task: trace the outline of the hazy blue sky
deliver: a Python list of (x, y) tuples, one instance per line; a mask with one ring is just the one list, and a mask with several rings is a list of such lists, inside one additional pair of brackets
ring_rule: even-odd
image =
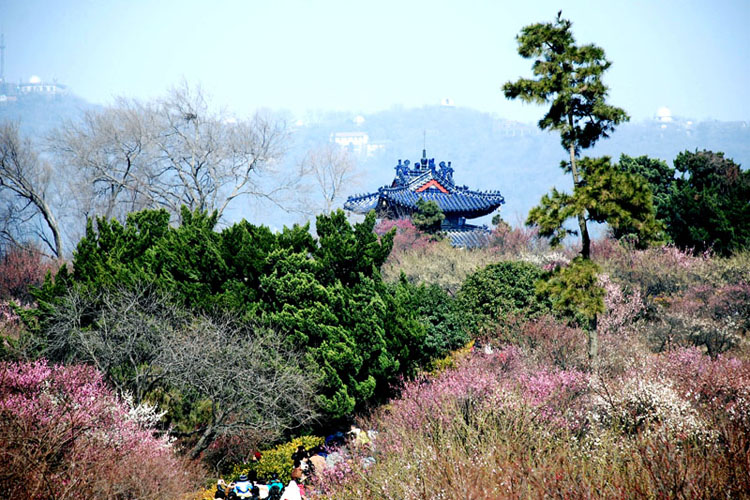
[(301, 117), (306, 111), (335, 109), (369, 112), (400, 105), (408, 107), (435, 104), (447, 96), (457, 104), (495, 113), (510, 119), (533, 121), (540, 117), (541, 107), (504, 100), (499, 88), (505, 81), (530, 74), (530, 63), (516, 54), (515, 36), (523, 25), (553, 19), (559, 8), (573, 23), (578, 42), (593, 42), (603, 47), (613, 64), (605, 79), (611, 88), (611, 102), (626, 109), (636, 120), (652, 117), (658, 107), (667, 105), (675, 115), (699, 119), (750, 120), (750, 0), (722, 1), (629, 0), (533, 2), (368, 0), (144, 1), (0, 0), (0, 23), (5, 34), (7, 80), (16, 81), (37, 75), (46, 81), (56, 79), (87, 100), (104, 103), (119, 95), (142, 98), (156, 97), (183, 78), (202, 85), (216, 101), (242, 116), (259, 107), (288, 110)]

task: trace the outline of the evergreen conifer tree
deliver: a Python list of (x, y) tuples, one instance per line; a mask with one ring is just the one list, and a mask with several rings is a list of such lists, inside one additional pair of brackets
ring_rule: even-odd
[(412, 221), (417, 228), (422, 231), (430, 234), (434, 234), (440, 231), (442, 222), (445, 218), (444, 214), (437, 203), (434, 201), (426, 201), (420, 198), (416, 203), (417, 211), (412, 216)]
[[(554, 23), (539, 23), (524, 27), (517, 37), (519, 54), (526, 59), (534, 59), (532, 70), (535, 78), (521, 78), (514, 82), (507, 82), (503, 87), (504, 95), (510, 99), (519, 98), (526, 102), (551, 105), (538, 124), (541, 130), (557, 130), (561, 137), (561, 144), (569, 152), (569, 162), (563, 162), (562, 167), (573, 175), (574, 186), (579, 186), (584, 180), (577, 161), (580, 151), (591, 147), (601, 138), (606, 138), (616, 125), (630, 119), (624, 110), (606, 103), (608, 88), (602, 81), (602, 76), (611, 64), (605, 57), (604, 50), (596, 45), (576, 45), (571, 29), (572, 23), (559, 13)], [(584, 211), (578, 210), (577, 216), (582, 242), (582, 256), (587, 259), (590, 254), (590, 240)], [(553, 193), (552, 200), (563, 201)]]
[(553, 23), (538, 23), (524, 27), (517, 37), (519, 54), (526, 59), (533, 59), (532, 71), (535, 78), (520, 78), (503, 86), (504, 95), (510, 99), (518, 98), (526, 102), (549, 105), (549, 109), (537, 125), (543, 130), (554, 130), (560, 133), (562, 144), (570, 159), (561, 163), (561, 168), (573, 175), (573, 195), (555, 190), (542, 198), (540, 205), (530, 211), (527, 224), (539, 226), (541, 236), (550, 237), (554, 245), (560, 243), (567, 234), (576, 234), (564, 227), (565, 221), (573, 216), (577, 219), (581, 238), (581, 256), (567, 268), (558, 270), (550, 276), (546, 284), (540, 284), (538, 292), (550, 296), (556, 310), (587, 324), (589, 361), (593, 371), (598, 365), (597, 314), (604, 310), (603, 293), (596, 283), (597, 265), (590, 261), (590, 238), (586, 221), (607, 222), (616, 230), (634, 232), (640, 244), (645, 245), (656, 239), (662, 228), (655, 218), (652, 195), (646, 179), (638, 175), (613, 169), (609, 158), (579, 158), (581, 151), (594, 146), (597, 141), (608, 136), (615, 126), (630, 119), (624, 110), (606, 103), (608, 88), (602, 81), (603, 74), (610, 66), (603, 49), (593, 44), (577, 45), (571, 30), (572, 22), (561, 17), (561, 10)]

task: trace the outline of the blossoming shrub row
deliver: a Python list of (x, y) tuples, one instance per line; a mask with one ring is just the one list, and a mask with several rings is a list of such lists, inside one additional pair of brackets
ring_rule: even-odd
[(607, 274), (600, 276), (600, 283), (607, 291), (607, 315), (599, 319), (601, 331), (637, 330), (653, 351), (659, 352), (681, 347), (698, 346), (713, 356), (731, 349), (748, 351), (747, 333), (750, 329), (750, 252), (741, 252), (729, 257), (720, 257), (705, 253), (698, 255), (669, 246), (657, 247), (641, 250), (632, 250), (606, 240), (595, 245), (594, 256), (604, 267)]
[[(596, 377), (586, 374), (585, 331), (560, 324), (551, 316), (506, 315), (478, 338), (474, 356), (440, 373), (405, 384), (402, 395), (359, 426), (379, 431), (374, 450), (354, 448), (343, 454), (346, 458), (318, 478), (317, 488), (330, 498), (384, 498), (631, 497), (662, 498), (741, 497), (750, 491), (750, 381), (747, 340), (750, 323), (750, 252), (725, 258), (683, 251), (671, 246), (636, 251), (607, 239), (595, 246), (593, 254), (604, 270), (598, 282), (605, 291), (606, 312), (599, 316), (600, 368)], [(444, 274), (460, 274), (468, 262), (476, 263), (488, 253), (451, 250), (465, 261), (456, 266), (450, 250), (436, 247), (421, 252), (414, 265), (439, 266)], [(431, 273), (406, 269), (410, 279), (431, 281)]]
[(11, 357), (10, 353), (15, 350), (15, 342), (20, 336), (23, 330), (20, 319), (14, 308), (19, 307), (27, 309), (34, 301), (29, 289), (33, 286), (39, 286), (48, 272), (55, 273), (59, 264), (45, 257), (39, 250), (32, 247), (9, 247), (0, 252), (0, 359), (5, 359)]
[(405, 384), (402, 396), (359, 425), (379, 431), (373, 449), (354, 447), (344, 454), (347, 458), (317, 478), (318, 493), (329, 498), (516, 498), (520, 497), (601, 498), (633, 497), (660, 498), (738, 497), (750, 490), (750, 479), (745, 468), (750, 458), (750, 396), (750, 362), (724, 356), (713, 359), (694, 348), (647, 356), (638, 366), (611, 376), (591, 377), (582, 371), (542, 365), (515, 345), (487, 354), (480, 350), (454, 369), (449, 369), (433, 379), (421, 379)]
[[(16, 308), (19, 307), (15, 301), (0, 299), (0, 360), (10, 359), (23, 332), (23, 326), (19, 315)], [(28, 306), (20, 306), (25, 309)]]
[(48, 272), (55, 273), (60, 264), (46, 257), (37, 248), (30, 247), (11, 247), (0, 253), (0, 299), (13, 300), (22, 304), (31, 304), (34, 300), (30, 292), (30, 286), (40, 286)]
[(616, 279), (638, 289), (644, 298), (658, 299), (675, 295), (685, 290), (691, 285), (704, 282), (704, 278), (711, 266), (711, 259), (709, 253), (696, 256), (671, 246), (654, 247), (643, 250), (635, 250), (626, 248), (621, 245), (616, 245), (614, 250), (607, 253), (605, 258), (598, 259), (609, 273)]
[(675, 387), (684, 398), (690, 401), (707, 417), (713, 420), (730, 422), (743, 432), (750, 433), (750, 361), (732, 357), (725, 354), (712, 358), (701, 354), (700, 350), (694, 349), (680, 349), (657, 358), (658, 362), (652, 365), (651, 369), (658, 376), (667, 377), (674, 381)]
[(175, 498), (195, 489), (195, 479), (201, 475), (197, 465), (177, 456), (166, 438), (156, 436), (149, 427), (161, 416), (151, 407), (130, 407), (127, 398), (123, 400), (115, 396), (105, 384), (100, 373), (90, 366), (52, 366), (43, 360), (34, 362), (0, 363), (0, 489), (7, 498), (103, 498), (120, 499), (143, 498)]

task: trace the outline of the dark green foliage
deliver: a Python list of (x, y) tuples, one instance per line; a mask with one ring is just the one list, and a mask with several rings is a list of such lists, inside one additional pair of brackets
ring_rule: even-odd
[(679, 248), (701, 250), (710, 249), (722, 255), (727, 255), (736, 250), (750, 246), (750, 172), (744, 171), (732, 160), (719, 153), (704, 150), (699, 152), (686, 151), (678, 155), (674, 162), (675, 168), (681, 175), (673, 181), (666, 204), (664, 217), (669, 235)]
[(657, 219), (663, 221), (669, 201), (670, 190), (675, 178), (675, 169), (671, 168), (665, 161), (646, 156), (632, 157), (622, 154), (615, 168), (621, 171), (641, 176), (647, 181), (653, 195), (653, 204)]
[(575, 186), (573, 195), (562, 193), (553, 188), (552, 193), (543, 197), (539, 206), (533, 208), (529, 213), (527, 224), (539, 226), (540, 235), (550, 237), (553, 245), (560, 244), (565, 236), (574, 232), (563, 227), (566, 220), (573, 217), (582, 217), (585, 221), (607, 222), (615, 233), (632, 235), (638, 247), (644, 247), (658, 239), (662, 228), (655, 218), (650, 188), (643, 177), (613, 168), (608, 157), (595, 159), (584, 157), (579, 162), (580, 183)]
[(347, 221), (345, 214), (342, 210), (337, 210), (328, 215), (321, 215), (316, 218), (316, 230), (319, 237), (318, 246), (315, 252), (315, 260), (320, 265), (321, 281), (328, 285), (339, 279), (344, 285), (350, 285), (359, 281), (362, 276), (370, 277), (375, 274), (385, 261), (392, 248), (394, 232), (387, 233), (380, 241), (373, 231), (376, 216), (374, 211), (370, 212), (362, 223), (355, 225), (353, 229)]
[(299, 231), (303, 232), (311, 238), (306, 227), (301, 228), (297, 226), (290, 230), (285, 228), (283, 233), (275, 235), (266, 226), (255, 226), (244, 220), (226, 229), (221, 233), (220, 258), (226, 265), (227, 278), (222, 287), (224, 306), (238, 310), (252, 311), (254, 305), (259, 298), (260, 278), (268, 272), (268, 254), (278, 246), (290, 246), (294, 244), (290, 234)]
[(595, 371), (598, 367), (598, 345), (597, 316), (605, 311), (604, 301), (605, 291), (598, 283), (599, 266), (594, 261), (578, 256), (569, 265), (556, 269), (547, 279), (538, 281), (536, 289), (538, 295), (542, 298), (550, 300), (555, 313), (573, 323), (586, 329), (588, 338), (588, 356), (591, 370)]
[(326, 287), (316, 277), (317, 262), (299, 254), (281, 254), (270, 275), (263, 277), (261, 286), (267, 293), (264, 299), (264, 320), (288, 332), (290, 341), (297, 345), (306, 346), (308, 354), (323, 374), (323, 388), (318, 400), (320, 405), (331, 417), (340, 417), (352, 412), (357, 405), (373, 399), (378, 388), (380, 396), (385, 396), (388, 382), (400, 371), (402, 360), (405, 364), (408, 359), (400, 359), (399, 354), (389, 349), (388, 340), (399, 333), (392, 331), (387, 312), (387, 290), (381, 280), (360, 276), (357, 283), (345, 288), (339, 280)]
[(490, 265), (476, 272), (468, 277), (460, 290), (457, 298), (463, 310), (473, 315), (483, 324), (499, 318), (515, 315), (522, 315), (526, 317), (535, 317), (549, 311), (550, 302), (546, 299), (539, 299), (535, 293), (536, 282), (544, 277), (544, 271), (534, 264), (518, 261), (505, 261)]
[(574, 320), (578, 318), (582, 318), (588, 321), (578, 326), (590, 327), (589, 321), (595, 320), (596, 316), (604, 311), (604, 300), (605, 290), (597, 284), (598, 265), (590, 260), (577, 257), (568, 265), (557, 269), (545, 280), (538, 281), (536, 289), (538, 296), (549, 297), (554, 311), (560, 316)]
[(442, 221), (446, 218), (439, 206), (435, 201), (426, 201), (420, 198), (416, 204), (418, 210), (412, 216), (412, 221), (419, 230), (430, 234), (434, 234), (440, 231)]
[(736, 250), (748, 247), (750, 243), (750, 174), (723, 154), (704, 150), (693, 152), (686, 151), (678, 155), (674, 162), (675, 169), (670, 168), (665, 162), (643, 156), (634, 159), (623, 154), (616, 168), (621, 171), (638, 174), (646, 179), (654, 196), (654, 210), (657, 219), (664, 224), (667, 236), (680, 248), (701, 251), (711, 249), (722, 255), (727, 255)]
[(576, 232), (565, 227), (564, 224), (569, 218), (579, 215), (579, 211), (573, 196), (553, 188), (551, 193), (543, 195), (539, 205), (531, 209), (527, 218), (526, 224), (529, 226), (538, 226), (540, 236), (550, 238), (550, 242), (552, 246), (556, 246), (560, 245), (566, 236), (576, 234)]
[(409, 296), (403, 299), (403, 306), (409, 310), (415, 311), (426, 328), (425, 338), (422, 347), (421, 363), (425, 363), (432, 359), (444, 356), (450, 351), (465, 345), (470, 339), (470, 331), (472, 327), (471, 312), (462, 308), (460, 303), (437, 285), (410, 285), (403, 274), (397, 290)]
[(48, 324), (50, 317), (59, 301), (67, 292), (72, 283), (72, 278), (65, 263), (53, 278), (51, 274), (47, 274), (43, 283), (38, 289), (32, 287), (31, 292), (37, 301), (37, 307), (30, 309), (18, 308), (14, 311), (18, 314), (30, 335), (30, 345), (27, 350), (27, 355), (33, 358), (38, 357), (44, 347), (44, 331)]
[(275, 235), (266, 227), (241, 222), (219, 232), (215, 232), (216, 214), (183, 210), (181, 225), (172, 228), (166, 211), (146, 211), (130, 214), (125, 225), (114, 221), (98, 220), (96, 225), (89, 223), (86, 235), (79, 244), (73, 261), (74, 273), (70, 277), (64, 268), (55, 280), (48, 280), (36, 294), (41, 308), (34, 313), (42, 325), (35, 330), (43, 338), (44, 324), (55, 304), (74, 286), (106, 298), (107, 290), (145, 283), (174, 300), (178, 305), (194, 312), (218, 314), (224, 311), (240, 312), (245, 318), (283, 331), (290, 346), (302, 349), (316, 373), (310, 373), (311, 380), (324, 380), (317, 401), (327, 416), (337, 418), (350, 414), (356, 408), (387, 396), (389, 388), (399, 375), (412, 373), (425, 358), (425, 326), (420, 319), (420, 312), (410, 306), (413, 302), (412, 293), (403, 284), (390, 288), (382, 281), (379, 270), (391, 250), (393, 232), (379, 238), (373, 232), (375, 213), (369, 214), (362, 223), (351, 226), (341, 210), (317, 218), (318, 239), (311, 237), (308, 226), (288, 228)]
[(224, 298), (222, 292), (230, 272), (222, 252), (222, 237), (214, 231), (217, 220), (216, 215), (197, 211), (193, 213), (183, 208), (181, 226), (174, 228), (169, 227), (169, 214), (164, 210), (148, 210), (129, 214), (125, 226), (115, 220), (97, 219), (96, 230), (92, 221), (88, 221), (86, 236), (80, 241), (74, 254), (73, 265), (73, 281), (94, 290), (105, 289), (115, 286), (131, 286), (137, 283), (154, 283), (157, 288), (170, 294), (177, 302), (190, 308), (208, 310), (215, 308)]
[(582, 182), (574, 191), (579, 207), (585, 209), (589, 220), (601, 223), (605, 222), (611, 227), (615, 234), (630, 235), (638, 248), (644, 248), (650, 244), (657, 242), (663, 229), (661, 224), (656, 220), (652, 192), (645, 178), (637, 174), (620, 171), (612, 167), (609, 157), (594, 159), (584, 158), (579, 162)]
[(571, 30), (572, 23), (559, 15), (553, 23), (542, 23), (525, 26), (517, 37), (519, 54), (526, 59), (535, 59), (532, 68), (535, 79), (521, 78), (515, 82), (507, 82), (503, 87), (504, 95), (510, 99), (519, 98), (526, 102), (541, 104), (550, 104), (549, 110), (539, 122), (539, 127), (543, 130), (552, 129), (560, 132), (562, 145), (567, 150), (572, 147), (577, 151), (591, 147), (601, 138), (606, 138), (616, 125), (629, 119), (624, 110), (605, 104), (608, 88), (602, 81), (603, 74), (612, 64), (606, 60), (603, 49), (592, 44), (577, 46)]

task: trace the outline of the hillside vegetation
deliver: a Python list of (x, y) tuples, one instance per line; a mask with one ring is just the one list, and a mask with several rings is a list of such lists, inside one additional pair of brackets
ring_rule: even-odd
[[(231, 475), (231, 463), (242, 463), (249, 452), (306, 428), (317, 433), (346, 415), (359, 414), (358, 426), (380, 433), (369, 446), (341, 450), (346, 460), (318, 477), (312, 487), (334, 498), (349, 498), (358, 490), (364, 498), (454, 498), (464, 493), (478, 497), (560, 494), (583, 497), (604, 490), (616, 495), (694, 496), (716, 490), (738, 493), (747, 489), (748, 429), (748, 329), (750, 325), (750, 256), (742, 251), (729, 257), (685, 252), (669, 246), (637, 250), (611, 239), (594, 241), (591, 258), (603, 269), (598, 277), (606, 307), (598, 322), (601, 359), (597, 373), (589, 371), (584, 320), (555, 312), (547, 298), (535, 294), (536, 279), (573, 258), (575, 250), (551, 250), (529, 231), (499, 229), (492, 247), (468, 252), (418, 234), (407, 223), (393, 236), (395, 248), (387, 257), (371, 226), (350, 228), (341, 215), (320, 222), (339, 224), (315, 241), (301, 228), (274, 235), (266, 229), (244, 224), (213, 233), (211, 218), (193, 214), (179, 227), (169, 228), (157, 211), (132, 215), (127, 226), (103, 225), (82, 241), (72, 267), (42, 284), (36, 254), (6, 256), (6, 266), (24, 260), (38, 272), (19, 279), (40, 284), (36, 309), (4, 309), (5, 359), (42, 357), (65, 365), (94, 364), (105, 382), (129, 395), (133, 409), (156, 404), (165, 412), (147, 422), (152, 432), (171, 427), (177, 450), (200, 450), (195, 456)], [(383, 261), (384, 271), (397, 264), (403, 273), (382, 279), (362, 268), (353, 275), (345, 255), (368, 255), (356, 245)], [(272, 385), (273, 378), (243, 379), (254, 361), (275, 365), (265, 378), (283, 372), (292, 385)], [(397, 311), (400, 342), (379, 346), (373, 335), (389, 326), (390, 310)], [(51, 476), (60, 473), (44, 456), (14, 457), (19, 473), (32, 464), (47, 463)], [(263, 255), (245, 255), (230, 243), (250, 238), (257, 242), (240, 248), (263, 250)], [(278, 408), (269, 403), (282, 394), (295, 399)], [(260, 403), (261, 412), (248, 419), (238, 417)], [(6, 426), (9, 444), (23, 426)], [(408, 377), (396, 396), (391, 390), (402, 374)], [(247, 391), (258, 384), (272, 391), (267, 403), (263, 391)], [(16, 386), (3, 386), (6, 394), (27, 394)], [(280, 293), (295, 293), (295, 299), (277, 302)], [(474, 346), (443, 359), (447, 353), (464, 345)], [(360, 391), (366, 380), (375, 380), (369, 393)], [(6, 281), (4, 297), (19, 290)], [(23, 365), (4, 364), (4, 370), (24, 370)], [(221, 410), (233, 407), (235, 412), (222, 420)], [(402, 240), (410, 235), (418, 240), (405, 247)], [(390, 373), (381, 369), (390, 354)], [(27, 414), (12, 413), (20, 424)], [(180, 244), (179, 260), (170, 249)], [(315, 263), (327, 258), (325, 269)]]
[[(300, 499), (298, 480), (309, 498), (741, 498), (750, 488), (750, 172), (733, 159), (749, 160), (745, 125), (644, 124), (638, 146), (612, 156), (584, 156), (605, 151), (604, 139), (630, 119), (625, 111), (609, 103), (603, 76), (611, 64), (599, 46), (575, 44), (570, 22), (559, 15), (553, 22), (525, 26), (517, 37), (519, 56), (531, 60), (531, 76), (503, 84), (505, 97), (548, 106), (537, 126), (555, 134), (563, 153), (552, 154), (552, 136), (468, 110), (440, 108), (411, 111), (400, 121), (385, 113), (363, 120), (381, 150), (359, 157), (365, 170), (397, 151), (410, 151), (425, 121), (441, 130), (445, 155), (472, 167), (465, 182), (483, 187), (513, 186), (508, 207), (528, 213), (524, 227), (511, 226), (496, 213), (484, 248), (454, 248), (440, 233), (441, 210), (435, 203), (419, 203), (411, 219), (377, 221), (374, 210), (355, 222), (334, 207), (358, 176), (354, 154), (329, 143), (331, 127), (345, 124), (341, 116), (290, 129), (277, 116), (261, 113), (242, 120), (212, 110), (203, 93), (187, 84), (149, 102), (123, 99), (106, 108), (89, 109), (45, 135), (30, 137), (19, 123), (0, 123), (0, 491), (13, 498), (211, 498), (222, 481), (273, 483)], [(249, 199), (315, 217), (315, 224), (287, 224), (284, 215), (257, 224), (238, 216)], [(382, 186), (392, 177), (371, 170), (368, 182)], [(715, 148), (716, 132), (732, 146), (727, 155)]]
[[(571, 258), (562, 254), (499, 246), (480, 252), (467, 252), (436, 245), (407, 256), (395, 254), (391, 258), (405, 263), (411, 279), (428, 284), (439, 265), (446, 273), (458, 262), (469, 271), (457, 293), (457, 302), (483, 318), (470, 347), (437, 364), (445, 369), (423, 375), (405, 384), (399, 397), (357, 421), (358, 427), (375, 430), (377, 437), (367, 447), (354, 443), (345, 448), (345, 459), (320, 477), (317, 486), (331, 498), (488, 498), (563, 497), (690, 498), (711, 497), (718, 492), (733, 498), (744, 496), (750, 484), (745, 464), (750, 457), (750, 368), (748, 334), (750, 323), (750, 257), (745, 251), (728, 258), (684, 253), (671, 246), (634, 250), (608, 239), (594, 243), (593, 260), (602, 267), (598, 282), (605, 292), (606, 311), (599, 318), (601, 360), (597, 373), (589, 371), (585, 333), (575, 319), (556, 317), (529, 293), (533, 288), (518, 275), (546, 262)], [(453, 284), (437, 279), (432, 285), (450, 288)], [(485, 292), (493, 301), (469, 299)], [(484, 268), (487, 258), (496, 262)]]

